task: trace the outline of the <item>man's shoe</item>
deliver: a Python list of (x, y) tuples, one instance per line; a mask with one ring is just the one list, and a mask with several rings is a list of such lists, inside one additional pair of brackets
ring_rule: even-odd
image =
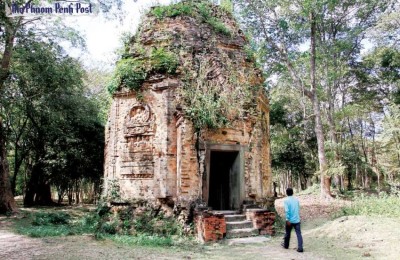
[(287, 249), (289, 248), (285, 246), (283, 242), (282, 241), (281, 245), (283, 248)]
[(304, 252), (303, 249), (297, 249), (297, 252), (301, 252), (300, 253)]

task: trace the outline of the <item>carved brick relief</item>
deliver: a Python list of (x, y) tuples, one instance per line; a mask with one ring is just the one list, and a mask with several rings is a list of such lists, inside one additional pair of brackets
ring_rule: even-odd
[(121, 175), (121, 179), (150, 179), (154, 177), (153, 143), (155, 127), (154, 122), (154, 116), (149, 105), (135, 104), (130, 110), (125, 119), (124, 134), (126, 140), (125, 147), (122, 158), (122, 164), (123, 172)]
[(147, 105), (135, 104), (131, 109), (129, 113), (125, 119), (125, 126), (124, 133), (126, 138), (132, 137), (136, 137), (140, 141), (143, 137), (152, 136), (154, 135), (154, 117), (149, 106)]

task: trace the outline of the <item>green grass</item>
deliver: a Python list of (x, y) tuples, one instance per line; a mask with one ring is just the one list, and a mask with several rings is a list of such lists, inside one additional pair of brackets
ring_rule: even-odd
[(192, 6), (186, 3), (179, 3), (175, 4), (166, 6), (158, 6), (154, 8), (151, 12), (151, 13), (159, 19), (162, 19), (166, 17), (174, 17), (184, 15), (192, 15)]
[(167, 247), (179, 244), (184, 246), (188, 244), (191, 238), (183, 235), (182, 228), (175, 218), (171, 217), (165, 217), (161, 213), (154, 217), (150, 212), (140, 215), (134, 217), (130, 208), (120, 211), (116, 215), (110, 211), (110, 208), (100, 205), (96, 212), (82, 212), (79, 214), (73, 214), (73, 212), (55, 211), (45, 211), (30, 213), (26, 213), (25, 217), (14, 221), (17, 233), (33, 237), (50, 237), (89, 234), (93, 234), (97, 239), (108, 239), (122, 244), (161, 247)]
[(315, 184), (302, 191), (298, 192), (297, 196), (298, 195), (315, 195), (320, 194), (321, 188), (320, 184)]
[(186, 100), (191, 104), (186, 110), (186, 115), (190, 118), (193, 123), (195, 128), (197, 131), (203, 128), (216, 129), (227, 125), (229, 121), (224, 114), (224, 106), (223, 102), (224, 100), (220, 98), (216, 99), (218, 93), (214, 90), (210, 88), (196, 88), (192, 89), (191, 86), (186, 88), (186, 92), (184, 92)]
[(63, 212), (52, 212), (50, 213), (40, 212), (35, 214), (34, 213), (34, 218), (32, 222), (32, 224), (36, 226), (49, 225), (67, 225), (72, 217), (67, 213)]
[(143, 246), (160, 247), (158, 246), (167, 247), (175, 245), (173, 239), (169, 236), (162, 236), (143, 234), (139, 234), (134, 236), (122, 235), (104, 235), (103, 238), (106, 238), (118, 243), (126, 245), (138, 245)]
[(179, 60), (177, 55), (163, 48), (159, 48), (157, 49), (153, 49), (149, 57), (131, 58), (122, 59), (118, 62), (112, 78), (109, 83), (108, 88), (109, 93), (113, 94), (122, 86), (126, 87), (131, 90), (139, 91), (142, 85), (149, 75), (153, 73), (162, 73), (175, 74), (178, 66), (179, 66)]
[(175, 74), (179, 63), (178, 56), (173, 53), (168, 51), (163, 48), (159, 48), (157, 49), (153, 49), (151, 54), (150, 57), (151, 69), (154, 71), (158, 73), (162, 73)]
[(52, 225), (51, 224), (39, 225), (31, 225), (27, 223), (18, 225), (16, 231), (21, 234), (36, 238), (43, 237), (50, 237), (63, 236), (87, 234), (94, 234), (97, 239), (108, 239), (120, 244), (131, 245), (151, 246), (156, 247), (160, 246), (167, 247), (174, 245), (174, 241), (171, 236), (167, 236), (144, 234), (140, 233), (134, 236), (128, 235), (120, 235), (116, 234), (116, 224), (112, 225), (108, 223), (103, 224), (100, 230), (96, 229), (97, 225), (93, 225), (90, 223), (79, 222), (74, 224)]
[(231, 36), (231, 31), (226, 27), (224, 23), (217, 18), (213, 16), (211, 12), (210, 11), (210, 4), (206, 2), (201, 2), (197, 4), (197, 6), (198, 10), (203, 22), (204, 22), (208, 24), (212, 27), (215, 32), (221, 33), (228, 36)]
[(224, 34), (224, 35), (231, 36), (231, 31), (226, 27), (224, 23), (219, 20), (215, 18), (212, 18), (206, 21), (216, 32)]
[(129, 59), (123, 59), (119, 61), (116, 68), (112, 79), (109, 84), (108, 89), (111, 94), (113, 93), (122, 85), (132, 90), (139, 90), (147, 75), (146, 71), (144, 70), (144, 66), (142, 61), (137, 59), (127, 58)]
[[(172, 4), (173, 5), (155, 7), (150, 13), (159, 19), (162, 19), (167, 17), (186, 16), (196, 17), (196, 15), (200, 17), (203, 22), (208, 24), (212, 27), (214, 31), (226, 35), (230, 36), (231, 32), (218, 18), (214, 17), (210, 10), (212, 5), (207, 1), (200, 1), (199, 3), (191, 2)], [(222, 9), (229, 13), (230, 12), (228, 7), (232, 5), (226, 2), (225, 5), (222, 5)]]
[(27, 214), (26, 218), (16, 222), (16, 228), (17, 233), (34, 237), (44, 237), (61, 236), (76, 235), (95, 232), (97, 224), (94, 220), (94, 214), (87, 214), (82, 217), (76, 218), (74, 219), (70, 214), (63, 212), (39, 212), (37, 213), (33, 213)]
[(20, 234), (27, 235), (31, 237), (43, 237), (62, 236), (73, 235), (76, 233), (68, 226), (63, 225), (59, 226), (52, 226), (46, 225), (48, 226), (22, 226), (17, 228), (17, 232)]
[(342, 216), (353, 215), (379, 216), (384, 216), (389, 217), (400, 218), (400, 197), (396, 195), (390, 195), (382, 194), (378, 196), (368, 196), (362, 195), (355, 198), (351, 204), (351, 206), (345, 207), (341, 210), (336, 217)]

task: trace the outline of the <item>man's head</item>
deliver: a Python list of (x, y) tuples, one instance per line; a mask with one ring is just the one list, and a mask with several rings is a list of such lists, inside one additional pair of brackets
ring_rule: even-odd
[(291, 188), (287, 188), (286, 191), (287, 196), (292, 196), (293, 194), (293, 189)]

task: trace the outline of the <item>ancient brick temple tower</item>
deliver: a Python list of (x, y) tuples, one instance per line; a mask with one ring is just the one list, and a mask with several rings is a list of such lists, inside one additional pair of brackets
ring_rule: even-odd
[(247, 40), (229, 12), (205, 2), (184, 1), (169, 7), (154, 7), (144, 18), (137, 34), (126, 47), (126, 52), (118, 64), (113, 83), (109, 88), (114, 94), (106, 132), (105, 165), (106, 188), (112, 179), (120, 185), (121, 201), (143, 200), (185, 208), (194, 203), (210, 207), (215, 210), (241, 210), (244, 203), (261, 204), (272, 195), (269, 136), (269, 109), (268, 100), (263, 89), (263, 79), (261, 71), (256, 68), (254, 59), (249, 49)]

